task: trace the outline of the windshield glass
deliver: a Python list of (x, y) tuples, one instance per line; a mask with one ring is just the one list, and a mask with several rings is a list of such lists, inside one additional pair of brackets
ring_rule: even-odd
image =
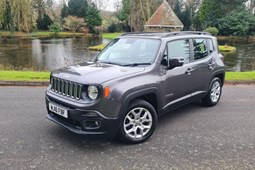
[(96, 59), (96, 61), (104, 63), (107, 63), (121, 65), (147, 65), (151, 64), (154, 60), (156, 56), (161, 42), (160, 40), (153, 39), (149, 39), (127, 38), (122, 38), (120, 39), (115, 39), (111, 42), (109, 44), (98, 56)]

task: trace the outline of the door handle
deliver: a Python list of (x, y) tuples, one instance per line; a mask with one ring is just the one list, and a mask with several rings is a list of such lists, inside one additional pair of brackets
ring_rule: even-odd
[(192, 69), (190, 68), (188, 68), (185, 73), (188, 75), (191, 75)]

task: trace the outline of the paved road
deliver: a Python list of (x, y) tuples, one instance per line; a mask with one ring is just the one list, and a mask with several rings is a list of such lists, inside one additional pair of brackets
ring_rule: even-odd
[(149, 141), (138, 145), (126, 145), (113, 141), (105, 139), (90, 139), (83, 136), (76, 135), (61, 127), (45, 119), (46, 111), (44, 101), (44, 88), (6, 87), (0, 87), (0, 169), (3, 170), (13, 169), (17, 170), (21, 169), (41, 169), (45, 170), (58, 169), (117, 169), (196, 169), (255, 169), (255, 86), (239, 85), (241, 86), (225, 86), (221, 102), (216, 107), (210, 108), (203, 107), (198, 104), (191, 104), (185, 107), (175, 111), (161, 118), (156, 131)]

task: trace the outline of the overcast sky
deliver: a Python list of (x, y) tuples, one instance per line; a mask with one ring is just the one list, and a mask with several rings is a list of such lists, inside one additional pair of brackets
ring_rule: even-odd
[(102, 5), (106, 7), (102, 7), (105, 9), (109, 11), (115, 11), (115, 3), (119, 0), (94, 0), (96, 1), (101, 2), (105, 5)]

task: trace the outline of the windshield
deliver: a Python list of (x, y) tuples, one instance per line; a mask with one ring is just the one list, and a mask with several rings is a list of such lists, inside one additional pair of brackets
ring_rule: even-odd
[(120, 39), (115, 39), (111, 42), (109, 44), (98, 56), (96, 59), (97, 63), (98, 62), (121, 65), (147, 65), (151, 64), (154, 60), (156, 56), (161, 42), (160, 40), (150, 39), (127, 38), (122, 38)]

